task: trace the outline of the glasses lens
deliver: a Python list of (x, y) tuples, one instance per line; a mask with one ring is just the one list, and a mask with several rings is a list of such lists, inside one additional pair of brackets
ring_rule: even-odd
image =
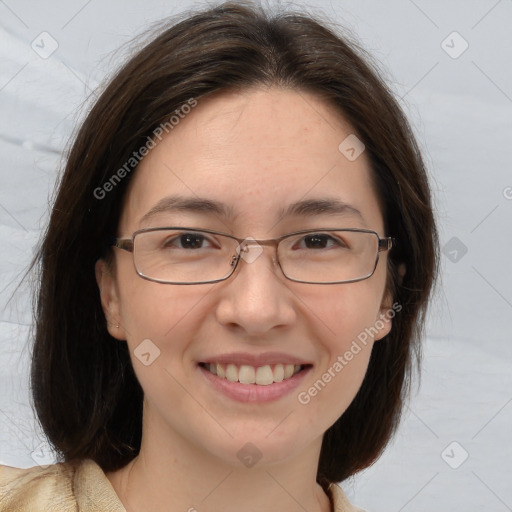
[(222, 235), (196, 230), (165, 230), (142, 231), (135, 236), (134, 253), (135, 268), (140, 275), (157, 281), (173, 283), (197, 283), (222, 279), (228, 276), (232, 270), (231, 262), (238, 243), (233, 239)]
[(350, 231), (338, 230), (340, 231), (323, 231), (304, 233), (288, 237), (282, 240), (279, 246), (278, 255), (284, 275), (293, 280), (316, 283), (329, 283), (360, 280), (368, 277), (374, 272), (378, 250), (378, 236), (373, 232)]
[[(234, 259), (238, 254), (238, 242), (229, 236), (192, 229), (157, 229), (137, 233), (134, 242), (134, 260), (137, 271), (140, 275), (149, 279), (165, 283), (188, 284), (211, 282), (224, 279), (232, 273)], [(313, 283), (330, 283), (356, 281), (371, 276), (375, 268), (378, 252), (378, 234), (371, 232), (343, 230), (329, 231), (321, 230), (287, 236), (278, 244), (278, 257), (283, 273), (291, 280)]]

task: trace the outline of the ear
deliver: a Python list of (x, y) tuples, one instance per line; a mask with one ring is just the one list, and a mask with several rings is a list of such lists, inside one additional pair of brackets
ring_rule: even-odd
[(406, 273), (406, 267), (405, 263), (401, 263), (398, 267), (398, 281), (399, 285), (401, 285), (403, 281), (403, 279)]
[[(402, 310), (402, 305), (397, 302), (393, 303), (393, 297), (388, 288), (386, 288), (382, 300), (378, 318), (376, 320), (375, 326), (379, 332), (375, 337), (375, 341), (382, 339), (391, 331), (392, 325), (392, 320), (396, 315), (396, 314)], [(401, 286), (404, 277), (406, 273), (406, 265), (402, 262), (397, 269), (397, 276), (398, 286)]]
[(99, 259), (95, 265), (95, 274), (97, 283), (100, 293), (102, 308), (106, 319), (108, 332), (115, 338), (121, 340), (126, 340), (126, 336), (125, 331), (121, 322), (120, 306), (119, 295), (115, 278), (111, 267), (103, 259)]
[(380, 340), (386, 336), (391, 331), (392, 323), (392, 318), (396, 315), (395, 304), (392, 304), (392, 296), (390, 291), (386, 288), (381, 304), (378, 315), (375, 322), (375, 327), (378, 331), (374, 338), (374, 342)]

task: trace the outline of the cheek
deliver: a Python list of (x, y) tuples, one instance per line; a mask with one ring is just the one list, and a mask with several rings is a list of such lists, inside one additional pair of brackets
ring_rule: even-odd
[[(319, 293), (312, 301), (319, 323), (323, 325), (325, 334), (322, 338), (326, 347), (330, 353), (337, 352), (343, 352), (349, 349), (352, 341), (372, 330), (375, 326), (380, 317), (381, 302), (383, 286), (378, 286), (370, 280), (360, 282), (337, 285), (323, 293)], [(367, 342), (371, 341), (370, 336)]]
[(338, 290), (333, 289), (315, 299), (315, 312), (317, 316), (318, 333), (323, 333), (318, 338), (321, 342), (320, 349), (322, 353), (321, 362), (307, 383), (297, 392), (297, 402), (308, 411), (308, 422), (312, 425), (317, 424), (318, 418), (322, 418), (323, 428), (327, 429), (345, 412), (357, 393), (365, 376), (373, 345), (376, 325), (380, 317), (380, 295), (369, 280), (340, 286)]
[(185, 397), (181, 383), (187, 382), (187, 370), (190, 363), (189, 350), (201, 325), (201, 316), (206, 315), (201, 300), (208, 292), (211, 285), (205, 285), (205, 289), (198, 293), (198, 287), (181, 287), (150, 282), (137, 276), (121, 290), (122, 308), (122, 316), (125, 327), (127, 341), (134, 370), (145, 394), (154, 403), (164, 406), (172, 396), (173, 409), (176, 414), (180, 414), (180, 405)]
[[(148, 373), (145, 368), (151, 366), (152, 370), (156, 367), (167, 368), (174, 373), (178, 370), (186, 358), (187, 350), (201, 324), (200, 316), (205, 314), (202, 307), (202, 300), (208, 293), (212, 285), (207, 285), (192, 287), (173, 285), (166, 285), (145, 280), (125, 269), (126, 275), (120, 275), (120, 291), (121, 317), (134, 368), (142, 384)], [(149, 377), (155, 372), (151, 371)]]
[(362, 347), (358, 354), (352, 354), (351, 359), (347, 359), (345, 353), (326, 367), (310, 382), (308, 387), (302, 388), (297, 395), (297, 400), (304, 413), (303, 416), (309, 424), (312, 430), (325, 432), (347, 409), (355, 397), (364, 379), (372, 347)]
[[(197, 287), (190, 287), (157, 283), (143, 279), (135, 273), (131, 265), (124, 261), (119, 266), (119, 273), (118, 278), (121, 310), (121, 314), (129, 343), (132, 344), (138, 340), (153, 337), (157, 340), (162, 340), (172, 332), (176, 327), (192, 310), (202, 295)], [(206, 288), (203, 293), (206, 294), (208, 290)]]
[(365, 377), (373, 345), (373, 341), (360, 342), (356, 337), (348, 337), (342, 339), (338, 338), (335, 344), (331, 348), (327, 362), (317, 369), (312, 377), (297, 393), (297, 402), (304, 413), (303, 416), (311, 429), (325, 431), (346, 411), (358, 392)]

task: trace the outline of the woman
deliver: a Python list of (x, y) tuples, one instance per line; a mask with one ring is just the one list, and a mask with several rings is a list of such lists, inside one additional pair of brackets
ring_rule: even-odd
[(146, 510), (193, 511), (267, 510), (356, 511), (336, 484), (374, 463), (397, 428), (437, 267), (437, 239), (426, 172), (407, 120), (362, 51), (311, 17), (292, 13), (271, 15), (252, 5), (228, 3), (189, 16), (162, 31), (115, 75), (90, 111), (74, 141), (38, 259), (41, 283), (37, 306), (32, 382), (35, 407), (44, 430), (63, 462), (42, 468), (0, 468), (0, 510)]

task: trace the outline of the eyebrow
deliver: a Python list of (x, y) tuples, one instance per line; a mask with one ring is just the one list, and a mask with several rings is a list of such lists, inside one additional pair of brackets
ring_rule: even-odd
[(325, 214), (332, 215), (349, 215), (357, 217), (364, 222), (364, 217), (358, 209), (336, 198), (320, 198), (314, 199), (304, 200), (292, 203), (285, 209), (281, 209), (278, 214), (278, 218), (284, 218), (292, 216), (300, 216), (305, 217)]
[[(196, 197), (189, 197), (175, 195), (165, 197), (159, 201), (146, 213), (141, 217), (140, 222), (142, 223), (146, 222), (155, 216), (162, 213), (183, 212), (182, 211), (215, 215), (225, 219), (233, 218), (235, 213), (232, 207), (218, 201), (206, 198)], [(336, 198), (317, 198), (313, 199), (301, 200), (290, 204), (284, 209), (280, 209), (276, 216), (276, 220), (294, 216), (307, 217), (312, 217), (316, 215), (347, 215), (357, 217), (364, 222), (364, 217), (358, 209)]]
[(234, 217), (232, 208), (220, 202), (209, 199), (197, 197), (188, 197), (175, 195), (165, 197), (159, 201), (146, 213), (141, 217), (140, 222), (143, 223), (155, 216), (162, 213), (168, 213), (184, 211), (191, 212), (211, 214), (226, 218)]

